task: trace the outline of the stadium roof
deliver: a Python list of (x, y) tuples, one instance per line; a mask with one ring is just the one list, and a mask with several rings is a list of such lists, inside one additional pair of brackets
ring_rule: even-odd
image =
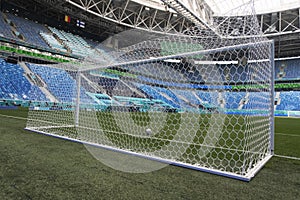
[[(298, 0), (254, 0), (254, 2), (255, 10), (257, 14), (261, 14), (282, 11), (292, 9), (300, 7), (300, 1)], [(229, 11), (242, 5), (248, 3), (252, 0), (204, 0), (211, 8), (213, 10), (214, 14), (219, 16), (222, 15), (226, 15)], [(163, 1), (161, 0), (131, 0), (140, 3), (153, 8), (161, 10), (164, 9)], [(188, 0), (179, 0), (182, 2), (188, 4)]]
[[(212, 18), (212, 14), (216, 16), (224, 15), (235, 7), (250, 1), (251, 0), (125, 0), (91, 0), (87, 1), (79, 0), (28, 0), (24, 1), (14, 0), (0, 0), (3, 10), (7, 9), (12, 11), (18, 8), (20, 16), (29, 18), (51, 26), (61, 25), (69, 31), (73, 31), (75, 29), (72, 25), (68, 26), (63, 22), (65, 15), (69, 15), (74, 19), (81, 19), (86, 22), (86, 28), (78, 30), (76, 34), (81, 34), (94, 39), (98, 41), (102, 41), (115, 34), (134, 28), (151, 31), (151, 35), (185, 31), (190, 27), (203, 20), (209, 22)], [(262, 31), (268, 38), (275, 40), (275, 53), (276, 57), (291, 57), (300, 55), (300, 26), (299, 19), (300, 0), (254, 0), (257, 11), (257, 18)], [(182, 8), (184, 7), (191, 9), (192, 13), (202, 9), (208, 12), (199, 12), (201, 20), (196, 21), (194, 16)], [(241, 14), (245, 14), (243, 9), (237, 9)], [(122, 42), (127, 45), (130, 41)], [(181, 7), (178, 2), (184, 3)], [(205, 4), (209, 5), (208, 10)]]
[[(268, 13), (281, 11), (300, 7), (300, 1), (298, 0), (254, 0), (254, 4), (257, 15), (258, 14)], [(229, 11), (234, 8), (238, 7), (243, 4), (244, 4), (250, 1), (248, 0), (205, 0), (210, 7), (214, 11), (215, 15), (224, 15)]]

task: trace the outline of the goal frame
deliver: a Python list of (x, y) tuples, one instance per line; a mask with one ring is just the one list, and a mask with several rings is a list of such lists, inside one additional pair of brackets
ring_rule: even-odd
[[(24, 129), (31, 131), (71, 141), (89, 145), (113, 151), (131, 155), (140, 157), (151, 160), (182, 167), (196, 170), (206, 172), (231, 178), (243, 181), (250, 181), (269, 160), (270, 160), (274, 153), (274, 76), (274, 42), (270, 40), (265, 41), (261, 41), (256, 43), (249, 43), (222, 47), (213, 49), (203, 50), (191, 52), (182, 53), (174, 55), (164, 56), (140, 60), (132, 61), (110, 65), (97, 67), (98, 66), (91, 67), (89, 68), (77, 69), (77, 75), (76, 82), (77, 86), (75, 106), (74, 113), (75, 111), (74, 128), (78, 126), (80, 110), (80, 103), (81, 73), (87, 71), (96, 70), (100, 68), (104, 68), (117, 66), (137, 64), (144, 63), (154, 62), (155, 61), (171, 59), (179, 57), (191, 56), (201, 54), (207, 54), (236, 49), (252, 47), (256, 47), (257, 44), (270, 44), (270, 49), (271, 55), (270, 59), (272, 75), (271, 74), (272, 79), (270, 87), (271, 91), (271, 96), (272, 106), (270, 116), (270, 121), (269, 146), (270, 148), (267, 155), (254, 167), (244, 175), (241, 175), (230, 172), (222, 171), (217, 169), (213, 169), (201, 166), (197, 166), (182, 162), (165, 159), (160, 157), (150, 156), (144, 154), (122, 149), (117, 148), (110, 146), (76, 139), (68, 137), (45, 132), (40, 130), (35, 129), (35, 127), (27, 127)], [(65, 127), (69, 125), (63, 126)]]

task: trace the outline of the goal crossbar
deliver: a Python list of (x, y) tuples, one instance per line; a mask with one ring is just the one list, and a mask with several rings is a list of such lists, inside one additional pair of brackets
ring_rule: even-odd
[(211, 49), (195, 51), (182, 53), (174, 55), (162, 56), (145, 59), (129, 61), (127, 62), (114, 63), (109, 65), (91, 67), (89, 68), (82, 68), (78, 69), (78, 72), (83, 72), (100, 69), (102, 68), (117, 67), (125, 66), (130, 65), (142, 64), (155, 62), (165, 60), (172, 59), (180, 57), (185, 57), (197, 55), (201, 54), (202, 55), (213, 53), (221, 52), (226, 50), (227, 51), (233, 50), (235, 49), (252, 48), (257, 46), (258, 45), (268, 44), (272, 44), (272, 40), (266, 40), (258, 43), (250, 43), (235, 45)]

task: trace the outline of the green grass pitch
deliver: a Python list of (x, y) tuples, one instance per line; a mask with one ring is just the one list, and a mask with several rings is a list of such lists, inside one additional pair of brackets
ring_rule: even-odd
[[(117, 171), (110, 168), (93, 158), (82, 144), (76, 143), (38, 134), (24, 130), (26, 121), (27, 111), (22, 109), (13, 111), (5, 110), (0, 110), (0, 150), (1, 154), (0, 161), (0, 199), (300, 199), (300, 161), (274, 156), (251, 182), (247, 183), (201, 172), (173, 166), (169, 166), (160, 170), (144, 174), (134, 174)], [(300, 158), (300, 119), (286, 118), (275, 118), (275, 154)], [(23, 118), (11, 118), (3, 115), (14, 116)]]

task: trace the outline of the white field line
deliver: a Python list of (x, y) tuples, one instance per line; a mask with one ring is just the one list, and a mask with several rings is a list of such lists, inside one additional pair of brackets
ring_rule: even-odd
[(300, 158), (298, 157), (286, 156), (282, 155), (274, 154), (275, 157), (277, 157), (289, 159), (296, 160), (300, 160)]
[[(22, 120), (27, 120), (27, 118), (21, 117), (19, 117), (7, 115), (0, 114), (0, 116), (6, 117), (9, 118), (17, 119)], [(283, 133), (275, 132), (276, 135), (281, 135), (295, 137), (300, 137), (300, 135), (291, 134), (287, 134)]]
[(279, 133), (275, 132), (275, 135), (280, 135), (289, 136), (296, 137), (300, 137), (300, 135), (291, 134)]
[(6, 117), (9, 118), (17, 119), (22, 120), (27, 120), (27, 118), (21, 117), (19, 117), (7, 115), (0, 114), (0, 116)]
[[(0, 116), (10, 118), (22, 120), (26, 120), (29, 118), (19, 117), (13, 116), (0, 114)], [(58, 124), (59, 123), (55, 123), (47, 121), (35, 119), (30, 119), (33, 121), (42, 122), (54, 124)], [(69, 125), (63, 125), (64, 127), (67, 126), (71, 126)], [(61, 125), (60, 123), (59, 125)], [(43, 128), (42, 126), (41, 128)]]

